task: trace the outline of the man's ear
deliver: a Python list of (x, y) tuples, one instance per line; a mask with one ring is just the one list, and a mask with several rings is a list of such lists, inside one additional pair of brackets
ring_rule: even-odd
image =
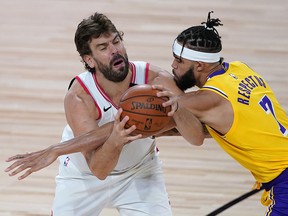
[(203, 62), (197, 61), (195, 65), (195, 68), (197, 72), (203, 71), (205, 67), (205, 63)]
[(93, 56), (87, 55), (85, 55), (82, 57), (84, 62), (87, 64), (89, 64), (87, 65), (91, 68), (94, 68), (95, 67), (94, 60), (92, 57)]

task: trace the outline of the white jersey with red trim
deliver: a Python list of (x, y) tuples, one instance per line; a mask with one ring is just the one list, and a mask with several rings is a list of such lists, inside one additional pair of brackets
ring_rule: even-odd
[[(87, 71), (82, 73), (76, 77), (78, 81), (82, 86), (87, 93), (94, 99), (96, 106), (100, 113), (100, 117), (96, 123), (100, 126), (109, 122), (114, 121), (114, 117), (118, 111), (116, 106), (105, 93), (104, 91), (95, 78), (92, 73)], [(115, 168), (111, 174), (115, 174), (124, 172), (136, 166), (144, 160), (147, 156), (155, 151), (155, 143), (154, 139), (150, 138), (145, 138), (134, 141), (124, 146), (121, 153), (117, 164)], [(61, 170), (68, 166), (73, 168), (79, 171), (79, 174), (92, 174), (90, 170), (82, 153), (72, 153), (74, 154), (64, 155), (59, 157), (60, 163), (59, 173), (61, 176)], [(132, 73), (131, 84), (147, 84), (149, 67), (148, 63), (139, 61), (131, 62), (130, 63), (132, 67)], [(68, 124), (64, 130), (62, 136), (62, 142), (75, 138), (71, 129)]]

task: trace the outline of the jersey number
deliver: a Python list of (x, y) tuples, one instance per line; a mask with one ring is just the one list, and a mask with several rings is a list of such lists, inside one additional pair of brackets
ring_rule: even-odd
[(270, 99), (265, 95), (261, 100), (259, 103), (259, 105), (263, 108), (267, 115), (268, 114), (272, 114), (277, 123), (278, 123), (280, 132), (286, 137), (288, 133), (287, 129), (278, 121), (274, 111), (274, 108), (272, 103)]

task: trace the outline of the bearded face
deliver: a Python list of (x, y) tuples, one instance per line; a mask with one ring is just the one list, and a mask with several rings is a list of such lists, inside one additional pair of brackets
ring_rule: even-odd
[[(119, 82), (123, 81), (126, 77), (129, 71), (129, 63), (127, 54), (126, 54), (123, 56), (119, 54), (117, 54), (113, 56), (113, 57), (109, 64), (110, 65), (105, 65), (99, 61), (95, 58), (94, 59), (98, 66), (99, 71), (103, 74), (105, 78), (111, 81), (115, 82)], [(119, 69), (116, 70), (114, 69), (115, 67)], [(122, 64), (124, 66), (118, 66)]]
[(187, 90), (187, 89), (195, 86), (196, 84), (196, 80), (194, 75), (194, 71), (193, 68), (191, 68), (188, 70), (180, 77), (175, 74), (173, 70), (174, 78), (174, 80), (179, 88), (183, 91)]

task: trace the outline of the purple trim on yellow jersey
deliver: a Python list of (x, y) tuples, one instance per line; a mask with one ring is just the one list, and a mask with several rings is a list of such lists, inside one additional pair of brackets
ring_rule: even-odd
[(225, 73), (229, 67), (229, 63), (224, 62), (223, 65), (222, 63), (223, 68), (214, 72), (211, 73), (207, 78), (209, 79), (215, 76), (220, 75)]
[[(214, 72), (213, 72), (207, 77), (207, 81), (208, 80), (215, 76), (223, 74), (226, 72), (229, 66), (229, 63), (224, 62), (223, 65), (222, 63), (223, 68)], [(202, 89), (210, 89), (219, 93), (225, 97), (228, 98), (227, 94), (222, 91), (219, 89), (213, 86), (203, 86)]]

